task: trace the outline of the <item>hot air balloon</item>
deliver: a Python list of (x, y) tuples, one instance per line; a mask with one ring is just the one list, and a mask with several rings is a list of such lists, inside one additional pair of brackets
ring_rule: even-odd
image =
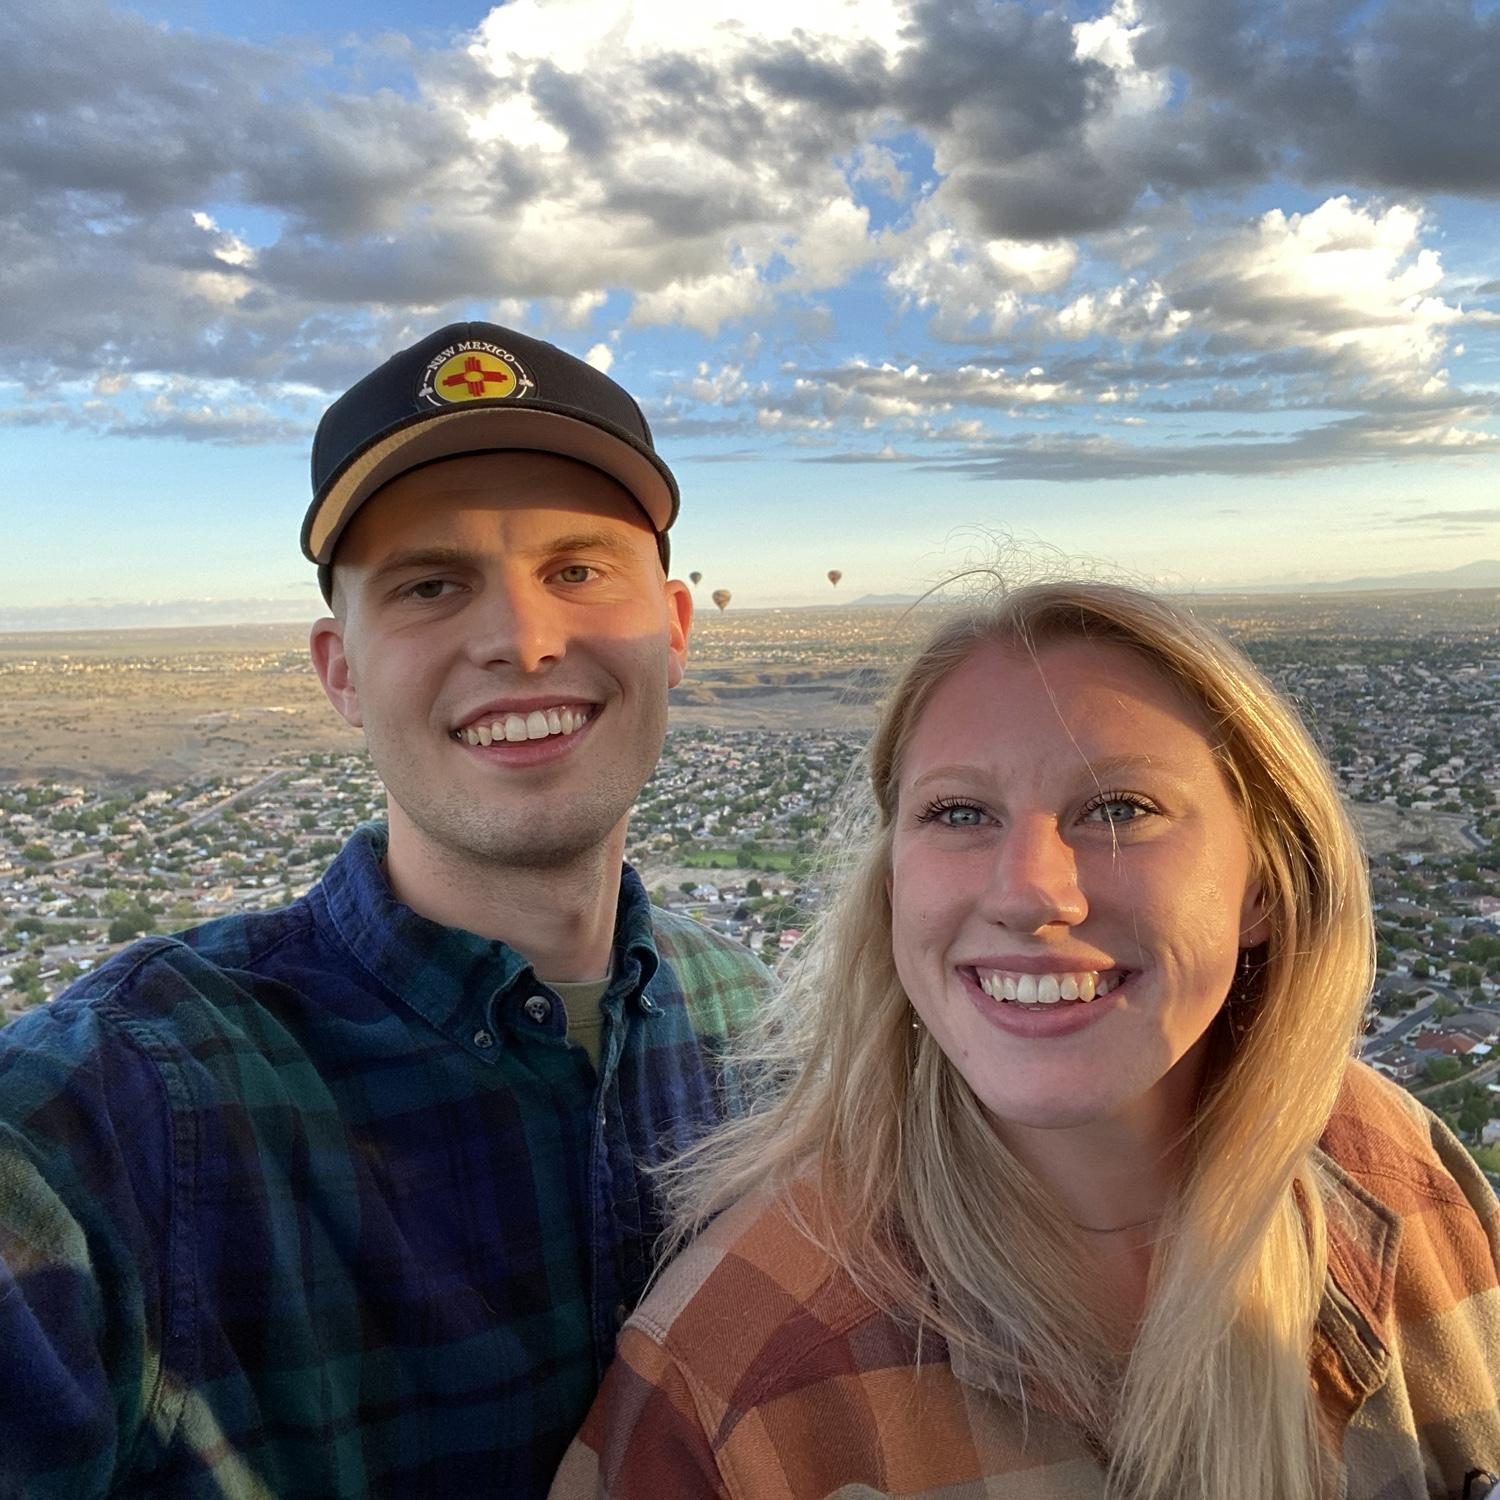
[(714, 591), (711, 597), (713, 602), (721, 612), (725, 610), (730, 602), (732, 597), (730, 591), (726, 589), (719, 589)]
[(826, 576), (831, 584), (835, 586), (839, 583), (843, 575), (841, 570), (836, 569), (829, 570)]
[(702, 580), (702, 573), (698, 571), (693, 571), (688, 574), (691, 583), (695, 588)]

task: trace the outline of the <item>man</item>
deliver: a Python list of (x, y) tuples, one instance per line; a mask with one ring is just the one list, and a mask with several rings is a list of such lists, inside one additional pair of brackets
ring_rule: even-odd
[(689, 592), (663, 573), (678, 491), (633, 400), (611, 380), (556, 348), (502, 328), (468, 323), (436, 331), (354, 385), (324, 416), (313, 447), (314, 498), (302, 535), (333, 613), (312, 628), (312, 659), (332, 704), (364, 734), (388, 793), (389, 824), (358, 829), (318, 885), (289, 907), (134, 944), (48, 1006), (0, 1033), (0, 1496), (506, 1496), (541, 1495), (609, 1360), (616, 1330), (647, 1278), (660, 1210), (643, 1173), (731, 1108), (714, 1057), (764, 993), (767, 974), (743, 949), (651, 906), (636, 874), (622, 866), (627, 811), (660, 754), (669, 688), (681, 678), (691, 620)]

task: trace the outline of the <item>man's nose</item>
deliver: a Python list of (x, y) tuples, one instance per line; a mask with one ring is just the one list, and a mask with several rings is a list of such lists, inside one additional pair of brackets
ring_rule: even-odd
[(1032, 933), (1057, 924), (1072, 926), (1084, 921), (1089, 907), (1079, 883), (1077, 859), (1053, 818), (1016, 818), (1001, 831), (983, 903), (985, 917), (1010, 931)]
[(506, 665), (530, 674), (560, 660), (566, 652), (566, 637), (560, 605), (544, 586), (525, 580), (509, 580), (487, 584), (471, 616), (475, 627), (469, 642), (470, 655), (482, 666)]

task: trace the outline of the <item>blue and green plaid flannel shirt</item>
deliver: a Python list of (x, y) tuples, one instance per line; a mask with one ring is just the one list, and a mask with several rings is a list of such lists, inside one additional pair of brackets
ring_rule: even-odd
[(764, 997), (770, 976), (746, 950), (681, 918), (653, 910), (634, 872), (623, 875), (599, 1071), (567, 1039), (564, 1009), (515, 950), (426, 920), (393, 899), (381, 869), (384, 829), (358, 830), (317, 887), (282, 911), (222, 919), (176, 939), (145, 939), (0, 1033), (0, 1497), (272, 1497), (541, 1495), (593, 1396), (623, 1317), (642, 1291), (660, 1218), (640, 1165), (657, 1163), (738, 1104), (715, 1068), (715, 1054)]

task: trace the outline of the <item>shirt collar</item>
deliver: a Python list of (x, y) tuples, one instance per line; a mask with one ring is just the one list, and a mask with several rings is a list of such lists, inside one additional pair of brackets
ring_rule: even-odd
[[(354, 967), (452, 1041), (491, 1061), (503, 1029), (499, 1023), (500, 1008), (519, 991), (530, 992), (538, 983), (529, 960), (505, 943), (431, 921), (395, 898), (383, 870), (389, 832), (383, 823), (362, 824), (351, 836), (312, 893)], [(652, 926), (650, 900), (637, 873), (627, 864), (622, 870), (615, 925), (612, 995), (622, 994), (636, 1006), (659, 965)]]
[(1327, 1236), (1328, 1272), (1313, 1339), (1312, 1378), (1325, 1412), (1340, 1419), (1340, 1426), (1385, 1381), (1391, 1344), (1396, 1270), (1402, 1232), (1400, 1215), (1354, 1178), (1321, 1148), (1313, 1154), (1322, 1177)]

